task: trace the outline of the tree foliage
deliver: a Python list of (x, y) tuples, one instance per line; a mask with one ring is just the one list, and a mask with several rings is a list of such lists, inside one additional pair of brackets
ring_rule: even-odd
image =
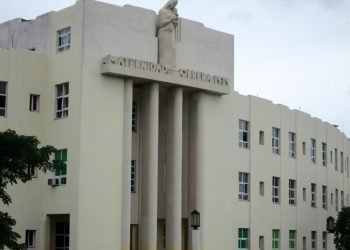
[(345, 207), (338, 213), (338, 217), (335, 226), (334, 242), (338, 250), (349, 250), (350, 248), (350, 207)]
[[(39, 147), (40, 141), (34, 136), (30, 136), (18, 135), (14, 130), (8, 130), (4, 132), (0, 132), (0, 199), (4, 205), (8, 205), (13, 201), (7, 191), (8, 186), (16, 184), (20, 181), (24, 183), (32, 179), (32, 173), (31, 169), (36, 168), (45, 172), (54, 170), (60, 162), (52, 161), (50, 160), (50, 156), (56, 150), (54, 147), (50, 146)], [(0, 249), (2, 249), (5, 245), (7, 248), (15, 250), (24, 249), (24, 244), (18, 244), (17, 241), (20, 237), (20, 235), (12, 231), (12, 227), (16, 224), (16, 221), (6, 213), (0, 211)]]
[(19, 233), (13, 232), (12, 226), (13, 227), (16, 223), (16, 221), (7, 214), (9, 213), (4, 213), (0, 211), (0, 249), (2, 249), (6, 246), (10, 249), (16, 250), (20, 250), (25, 249), (25, 245), (23, 244), (18, 244), (17, 241), (20, 237)]

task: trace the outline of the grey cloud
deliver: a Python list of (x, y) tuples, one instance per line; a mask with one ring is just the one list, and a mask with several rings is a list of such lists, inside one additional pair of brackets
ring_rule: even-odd
[(230, 21), (243, 22), (251, 22), (253, 19), (253, 15), (247, 12), (239, 11), (232, 11), (228, 16), (228, 17)]
[(345, 0), (322, 0), (320, 1), (325, 7), (332, 8), (336, 8), (341, 6), (345, 4)]

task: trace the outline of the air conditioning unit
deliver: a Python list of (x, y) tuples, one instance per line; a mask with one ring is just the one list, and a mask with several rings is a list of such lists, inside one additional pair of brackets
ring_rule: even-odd
[(48, 185), (52, 186), (56, 186), (60, 185), (60, 179), (58, 178), (51, 178), (53, 179), (48, 179)]

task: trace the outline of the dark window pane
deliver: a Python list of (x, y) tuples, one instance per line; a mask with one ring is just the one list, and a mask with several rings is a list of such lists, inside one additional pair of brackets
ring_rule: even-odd
[(63, 105), (61, 105), (65, 108), (68, 108), (69, 106), (69, 99), (68, 98), (64, 98), (63, 101)]
[(67, 83), (63, 84), (65, 85), (65, 94), (69, 94), (69, 84)]
[(64, 236), (58, 235), (56, 235), (56, 247), (64, 247)]
[(4, 96), (0, 96), (0, 107), (3, 107), (4, 108), (6, 104), (6, 97)]
[(57, 110), (61, 110), (62, 108), (62, 99), (60, 98), (58, 99), (57, 100)]
[(58, 97), (63, 95), (63, 85), (57, 85), (57, 95)]
[(70, 230), (69, 225), (69, 223), (65, 223), (65, 234), (69, 234)]
[(69, 236), (66, 236), (65, 239), (65, 247), (69, 247)]
[(64, 223), (60, 222), (57, 222), (56, 225), (56, 234), (62, 234), (66, 233), (63, 231), (65, 230), (64, 225), (65, 227)]
[(6, 82), (0, 82), (0, 94), (6, 94)]

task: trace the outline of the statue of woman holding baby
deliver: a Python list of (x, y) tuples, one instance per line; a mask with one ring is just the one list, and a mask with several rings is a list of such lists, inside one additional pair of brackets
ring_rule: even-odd
[(162, 9), (159, 10), (157, 23), (158, 43), (158, 63), (167, 66), (171, 68), (176, 68), (176, 39), (175, 35), (176, 27), (178, 23), (179, 19), (176, 7), (179, 1), (175, 0), (169, 0)]

